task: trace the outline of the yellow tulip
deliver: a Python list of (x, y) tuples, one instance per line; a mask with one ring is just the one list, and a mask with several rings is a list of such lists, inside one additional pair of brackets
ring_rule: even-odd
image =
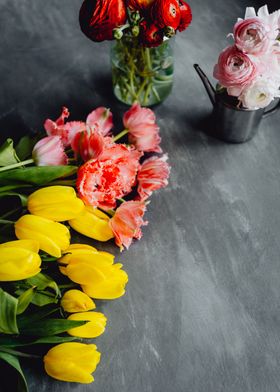
[(11, 241), (4, 243), (0, 244), (0, 249), (5, 247), (5, 248), (9, 247), (13, 247), (26, 249), (36, 253), (40, 252), (39, 251), (39, 242), (35, 240), (14, 240), (16, 241)]
[(76, 195), (74, 188), (67, 186), (49, 186), (38, 190), (31, 194), (28, 198), (27, 207), (31, 214), (43, 217), (51, 220), (60, 222), (75, 218), (84, 210), (84, 204)]
[[(59, 262), (67, 266), (69, 263), (76, 264), (81, 263), (85, 260), (91, 259), (92, 262), (99, 263), (103, 263), (111, 265), (114, 261), (114, 255), (107, 252), (98, 251), (93, 247), (89, 245), (83, 244), (72, 244), (66, 249), (64, 257), (60, 258)], [(61, 265), (60, 270), (62, 274), (67, 275), (65, 267)]]
[(61, 252), (69, 247), (70, 241), (70, 233), (66, 226), (62, 224), (55, 222), (45, 218), (33, 215), (23, 215), (15, 224), (15, 233), (17, 238), (22, 240), (25, 239), (32, 239), (38, 241), (40, 249), (51, 255), (55, 257), (61, 257)]
[(70, 382), (75, 382), (87, 384), (94, 381), (92, 374), (95, 370), (100, 360), (101, 354), (97, 351), (97, 347), (93, 344), (86, 344), (75, 342), (68, 342), (57, 345), (50, 349), (44, 357), (44, 365), (46, 373), (50, 376), (58, 380)]
[(125, 286), (128, 281), (128, 277), (125, 271), (121, 270), (122, 264), (113, 264), (114, 260), (114, 256), (110, 253), (98, 251), (94, 248), (88, 245), (77, 244), (72, 244), (66, 251), (67, 254), (58, 260), (64, 265), (60, 267), (61, 272), (69, 277), (74, 282), (82, 285), (83, 290), (89, 297), (100, 299), (115, 299), (125, 294)]
[(104, 267), (94, 270), (92, 274), (92, 281), (85, 284), (81, 285), (83, 291), (89, 296), (93, 298), (100, 299), (115, 299), (120, 297), (125, 294), (125, 287), (128, 280), (128, 276), (125, 271), (121, 270), (123, 264), (115, 264), (109, 267)]
[(63, 296), (61, 300), (61, 305), (66, 312), (72, 313), (86, 311), (91, 310), (96, 308), (95, 304), (91, 298), (81, 291), (79, 290), (74, 289), (67, 291)]
[(29, 249), (29, 245), (32, 248), (36, 246), (36, 243), (31, 244), (23, 241), (12, 241), (7, 243), (0, 245), (0, 281), (15, 281), (29, 278), (39, 273), (40, 271), (41, 259), (39, 255), (31, 249)]
[(103, 213), (97, 209), (90, 206), (86, 206), (83, 212), (77, 217), (73, 219), (69, 220), (69, 225), (76, 231), (90, 238), (96, 239), (96, 240), (104, 242), (114, 238), (114, 235), (109, 225), (110, 218), (104, 213)]
[(77, 313), (71, 314), (67, 319), (70, 320), (88, 321), (87, 323), (79, 327), (76, 327), (69, 330), (67, 332), (69, 335), (82, 338), (94, 338), (100, 336), (105, 330), (106, 323), (107, 319), (102, 313), (96, 312), (85, 312), (83, 313)]

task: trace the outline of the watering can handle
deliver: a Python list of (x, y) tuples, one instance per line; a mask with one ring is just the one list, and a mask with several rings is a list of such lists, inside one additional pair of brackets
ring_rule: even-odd
[(263, 118), (267, 118), (268, 117), (277, 111), (280, 107), (280, 98), (278, 102), (272, 109), (270, 109), (268, 110), (263, 113)]

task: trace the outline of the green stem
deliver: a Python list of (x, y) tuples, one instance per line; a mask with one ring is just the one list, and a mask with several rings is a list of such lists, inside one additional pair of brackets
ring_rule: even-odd
[(21, 209), (23, 207), (18, 207), (14, 209), (10, 211), (9, 211), (0, 217), (0, 219), (4, 219), (9, 216)]
[(16, 222), (13, 221), (2, 219), (0, 219), (0, 224), (8, 224), (12, 225)]
[(115, 211), (113, 210), (105, 210), (99, 207), (98, 206), (99, 210), (100, 210), (106, 214), (111, 216), (112, 217), (115, 215)]
[(76, 284), (72, 283), (70, 284), (59, 285), (57, 286), (61, 289), (73, 288), (79, 286)]
[(6, 166), (0, 168), (0, 172), (6, 171), (12, 169), (26, 165), (28, 165), (34, 163), (34, 160), (33, 159), (29, 159), (27, 160), (13, 164)]
[(124, 129), (124, 130), (114, 137), (113, 140), (115, 142), (120, 139), (127, 134), (128, 134), (129, 131), (126, 129)]
[(26, 358), (41, 358), (40, 356), (36, 355), (23, 353), (16, 350), (15, 350), (1, 346), (0, 349), (1, 352), (4, 352), (13, 355)]

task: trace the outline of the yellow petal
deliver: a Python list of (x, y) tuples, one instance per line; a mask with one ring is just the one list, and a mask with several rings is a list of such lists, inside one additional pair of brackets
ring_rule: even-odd
[(82, 343), (72, 342), (67, 343), (63, 343), (52, 348), (48, 352), (44, 357), (44, 364), (46, 373), (53, 378), (63, 381), (86, 383), (90, 383), (94, 380), (91, 373), (95, 371), (96, 367), (99, 363), (101, 354), (96, 350), (96, 346), (92, 344), (87, 345)]
[(97, 299), (102, 299), (107, 300), (116, 299), (123, 296), (125, 293), (125, 283), (123, 282), (113, 281), (115, 282), (110, 282), (109, 284), (95, 285), (83, 285), (81, 286), (84, 292), (90, 297)]
[(94, 309), (96, 306), (91, 298), (89, 297), (84, 293), (82, 291), (73, 289), (66, 292), (63, 296), (61, 300), (61, 305), (65, 311), (70, 313), (86, 311)]
[(4, 243), (0, 244), (0, 248), (7, 247), (17, 247), (29, 250), (33, 252), (38, 253), (39, 251), (39, 242), (35, 240), (14, 240), (16, 241), (11, 241)]
[(115, 237), (109, 225), (109, 217), (102, 213), (100, 215), (99, 212), (96, 215), (96, 211), (91, 207), (86, 206), (82, 214), (76, 218), (69, 220), (69, 225), (76, 231), (90, 238), (96, 239), (96, 240), (105, 242)]
[(40, 249), (51, 255), (55, 257), (61, 257), (61, 250), (64, 250), (68, 248), (70, 243), (70, 233), (68, 229), (63, 225), (45, 218), (33, 215), (23, 215), (15, 224), (15, 233), (18, 239), (30, 239), (35, 240), (39, 242)]
[(101, 335), (105, 330), (106, 322), (107, 320), (103, 313), (96, 312), (86, 312), (82, 313), (77, 313), (71, 314), (68, 318), (68, 320), (79, 320), (88, 321), (87, 323), (79, 327), (73, 328), (67, 331), (68, 335), (84, 338), (94, 338)]
[(33, 215), (37, 215), (42, 217), (56, 221), (65, 221), (77, 217), (84, 209), (84, 205), (82, 201), (77, 197), (74, 188), (66, 186), (52, 186), (48, 187), (42, 188), (33, 193), (28, 197), (28, 201), (27, 208)]
[(105, 277), (103, 273), (98, 269), (91, 265), (89, 265), (85, 263), (81, 263), (77, 264), (70, 264), (66, 267), (64, 271), (69, 278), (71, 280), (76, 283), (83, 284), (90, 284), (94, 282), (96, 284), (103, 282)]
[(40, 272), (41, 259), (38, 254), (27, 249), (15, 247), (2, 247), (0, 250), (0, 281), (13, 281), (25, 279), (35, 275)]

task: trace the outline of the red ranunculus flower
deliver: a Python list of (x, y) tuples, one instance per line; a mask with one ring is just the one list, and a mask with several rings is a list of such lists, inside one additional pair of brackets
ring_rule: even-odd
[(192, 12), (190, 7), (184, 0), (180, 0), (180, 10), (181, 14), (180, 23), (178, 27), (178, 31), (180, 31), (180, 32), (186, 29), (190, 24), (192, 20)]
[(140, 40), (143, 45), (147, 47), (156, 47), (160, 45), (163, 41), (163, 30), (154, 24), (150, 24), (145, 20), (143, 20), (140, 24)]
[(77, 184), (76, 184), (80, 197), (86, 205), (91, 205), (95, 207), (100, 207), (106, 209), (114, 208), (116, 205), (116, 200), (131, 192), (133, 186), (135, 185), (137, 172), (140, 166), (139, 159), (143, 154), (133, 148), (126, 147), (125, 145), (113, 143), (111, 146), (106, 147), (98, 159), (92, 159), (79, 168), (78, 173)]
[(140, 200), (146, 200), (152, 193), (154, 191), (164, 187), (168, 185), (168, 179), (170, 172), (170, 168), (167, 162), (166, 162), (168, 158), (166, 154), (161, 157), (154, 156), (144, 161), (138, 173), (137, 178), (138, 185), (137, 189), (139, 196)]
[(177, 0), (155, 0), (151, 8), (151, 15), (153, 22), (161, 28), (168, 27), (166, 26), (172, 27), (175, 31), (179, 25), (181, 16), (180, 11), (179, 4)]
[(85, 0), (82, 5), (80, 11), (79, 18), (81, 29), (86, 36), (91, 40), (99, 42), (105, 40), (113, 40), (113, 29), (122, 25), (125, 23), (127, 17), (126, 12), (126, 6), (124, 0)]
[(143, 11), (145, 12), (154, 1), (155, 0), (127, 0), (127, 6), (132, 10), (141, 11), (139, 12)]
[(149, 224), (142, 219), (146, 209), (145, 202), (137, 201), (128, 201), (123, 203), (118, 207), (114, 216), (110, 220), (109, 224), (115, 236), (115, 241), (118, 246), (123, 250), (123, 246), (128, 249), (132, 242), (133, 238), (139, 239), (143, 236), (140, 227), (143, 225)]

